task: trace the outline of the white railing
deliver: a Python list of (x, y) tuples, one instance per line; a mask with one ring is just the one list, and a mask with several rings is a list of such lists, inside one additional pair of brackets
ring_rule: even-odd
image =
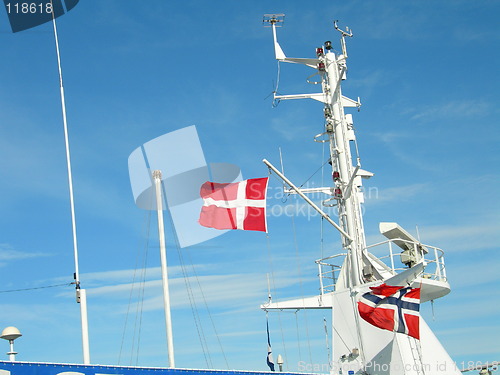
[[(346, 257), (347, 253), (341, 253), (329, 257), (320, 259), (315, 261), (318, 266), (318, 274), (320, 282), (320, 292), (322, 295), (329, 292), (333, 292), (338, 278), (338, 273), (340, 272), (344, 258)], [(339, 258), (339, 264), (333, 264), (335, 258)]]
[[(394, 275), (407, 269), (412, 265), (420, 262), (423, 260), (426, 266), (421, 277), (428, 279), (439, 281), (446, 281), (446, 272), (444, 260), (444, 251), (437, 247), (401, 239), (397, 238), (377, 243), (366, 247), (363, 251), (368, 258), (370, 257), (366, 253), (370, 253), (385, 265), (374, 268), (384, 267), (383, 270)], [(347, 253), (342, 253), (314, 261), (318, 266), (318, 274), (320, 282), (320, 293), (323, 294), (333, 292), (343, 263)]]

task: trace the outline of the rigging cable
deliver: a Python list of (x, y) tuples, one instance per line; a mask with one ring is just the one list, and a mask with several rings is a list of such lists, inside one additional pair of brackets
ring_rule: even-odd
[[(125, 319), (122, 335), (122, 338), (118, 358), (118, 364), (120, 364), (127, 327), (131, 304), (133, 294), (136, 281), (136, 277), (138, 268), (139, 260), (140, 250), (138, 250), (136, 258), (136, 265), (135, 263), (133, 278), (131, 287), (129, 297)], [(144, 245), (145, 256), (147, 259), (147, 252), (149, 244), (149, 230), (150, 224), (151, 214), (149, 210), (145, 216), (147, 216), (147, 220), (143, 220), (146, 224), (144, 226), (146, 233), (146, 242)], [(144, 270), (146, 261), (144, 260), (142, 269)]]
[[(187, 294), (191, 309), (200, 344), (202, 349), (206, 364), (208, 368), (213, 368), (213, 365), (209, 350), (209, 348), (203, 329), (203, 327), (193, 292), (184, 260), (181, 250), (179, 240), (176, 233), (174, 223), (171, 215), (167, 215), (170, 220), (170, 224), (175, 242), (178, 256), (181, 267), (182, 272)], [(164, 186), (162, 181), (162, 188), (163, 194), (166, 198), (166, 194)]]
[[(144, 303), (145, 287), (146, 270), (147, 262), (147, 257), (149, 246), (151, 215), (151, 211), (147, 211), (147, 227), (146, 232), (147, 234), (144, 251), (145, 257), (144, 255), (143, 262), (141, 272), (138, 283), (136, 310), (134, 323), (134, 327), (132, 341), (132, 346), (130, 354), (130, 364), (133, 364), (133, 359), (134, 351), (136, 344), (136, 335), (137, 337), (137, 347), (135, 355), (135, 359), (136, 365), (139, 359), (140, 341), (140, 337), (142, 321), (143, 307)], [(134, 285), (135, 283), (135, 273), (134, 275)]]
[[(312, 175), (300, 185), (298, 186), (299, 190), (301, 188), (310, 180), (321, 170), (322, 170), (325, 165), (330, 162), (330, 158), (324, 162)], [(290, 194), (292, 193), (288, 193), (288, 197)]]
[(332, 369), (331, 350), (330, 351), (329, 338), (328, 332), (327, 321), (325, 317), (323, 318), (325, 334), (326, 342), (326, 347), (327, 353), (328, 363), (330, 370)]
[[(266, 234), (266, 240), (269, 266), (271, 275), (273, 293), (276, 295), (276, 289), (274, 275), (273, 265), (271, 253), (269, 234), (267, 232)], [(280, 329), (285, 360), (283, 361), (285, 362), (287, 371), (289, 370), (289, 362), (287, 358), (287, 351), (284, 336), (283, 326), (282, 324), (281, 315), (282, 311), (278, 309), (278, 318)]]
[[(204, 356), (206, 364), (208, 368), (213, 368), (213, 364), (210, 355), (208, 343), (207, 343), (201, 320), (193, 291), (182, 253), (180, 250), (180, 245), (174, 229), (174, 236), (179, 260), (188, 297), (199, 340)], [(174, 223), (171, 220), (172, 228)]]
[(300, 341), (300, 336), (298, 320), (297, 313), (300, 310), (296, 310), (295, 313), (296, 332), (297, 336), (297, 342), (299, 357), (299, 361), (302, 362), (302, 357)]
[(303, 285), (300, 263), (298, 245), (297, 237), (296, 232), (295, 219), (294, 221), (295, 216), (291, 214), (292, 229), (295, 248), (295, 252), (297, 264), (299, 281), (300, 292), (303, 303), (304, 311), (304, 316), (306, 331), (306, 335), (307, 339), (310, 363), (313, 363), (312, 358), (310, 339), (309, 332), (308, 321), (307, 317), (308, 313), (307, 314), (308, 309), (305, 308)]
[(219, 335), (217, 330), (210, 310), (203, 291), (202, 286), (191, 258), (190, 252), (189, 252), (188, 248), (186, 248), (186, 252), (188, 256), (194, 276), (199, 288), (201, 295), (211, 323), (213, 329), (223, 356), (227, 368), (229, 371), (229, 366)]
[(192, 287), (190, 282), (189, 277), (178, 241), (176, 236), (177, 251), (180, 263), (187, 294), (190, 304), (191, 309), (197, 332), (199, 340), (204, 356), (206, 364), (208, 368), (213, 368), (213, 364), (211, 358), (208, 345), (203, 328), (203, 324), (202, 324)]
[(75, 284), (75, 282), (66, 282), (66, 283), (51, 285), (36, 287), (28, 288), (16, 289), (10, 290), (6, 290), (0, 291), (0, 293), (5, 293), (18, 292), (35, 290), (42, 289), (59, 287), (64, 286), (70, 286)]
[(275, 108), (277, 107), (280, 102), (279, 98), (277, 101), (274, 97), (274, 95), (277, 94), (280, 80), (280, 72), (281, 68), (280, 61), (277, 61), (277, 79), (275, 88), (273, 92), (273, 98), (272, 107)]
[(137, 330), (137, 341), (136, 362), (136, 366), (138, 365), (140, 348), (141, 339), (142, 323), (144, 304), (145, 288), (146, 282), (147, 266), (147, 262), (148, 248), (146, 248), (143, 265), (142, 273), (142, 277), (140, 283), (143, 286), (139, 290), (139, 294), (138, 298), (140, 298), (140, 303), (138, 303), (138, 309), (141, 312), (137, 314), (136, 321), (139, 320), (138, 326), (136, 322), (135, 330)]

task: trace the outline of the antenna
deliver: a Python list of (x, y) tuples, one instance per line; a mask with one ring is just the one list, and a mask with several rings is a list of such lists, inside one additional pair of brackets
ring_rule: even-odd
[(334, 26), (336, 30), (340, 32), (342, 35), (342, 37), (349, 36), (347, 37), (351, 37), (353, 36), (352, 32), (353, 31), (348, 29), (350, 28), (346, 26), (346, 31), (343, 30), (339, 28), (337, 24), (338, 22), (338, 20), (335, 20), (334, 22)]
[[(284, 20), (285, 14), (281, 13), (277, 13), (275, 14), (264, 14), (263, 17), (263, 23), (264, 27), (270, 27), (274, 26), (277, 27), (281, 27), (280, 23), (283, 24)], [(270, 25), (266, 25), (267, 22)]]
[(339, 28), (337, 24), (338, 22), (338, 20), (336, 20), (335, 19), (334, 24), (335, 29), (341, 33), (341, 38), (342, 54), (343, 54), (345, 58), (347, 58), (347, 54), (345, 41), (345, 37), (353, 37), (353, 35), (352, 30), (349, 30), (349, 27), (346, 26), (346, 30), (345, 31)]
[(70, 205), (72, 228), (73, 246), (75, 269), (74, 275), (76, 290), (76, 300), (80, 305), (81, 324), (82, 334), (82, 338), (83, 360), (84, 364), (90, 364), (89, 335), (86, 290), (81, 288), (80, 281), (77, 234), (76, 220), (74, 200), (72, 171), (67, 119), (61, 60), (57, 29), (54, 11), (52, 6), (52, 18), (58, 67), (61, 104), (66, 154), (69, 193), (70, 197)]

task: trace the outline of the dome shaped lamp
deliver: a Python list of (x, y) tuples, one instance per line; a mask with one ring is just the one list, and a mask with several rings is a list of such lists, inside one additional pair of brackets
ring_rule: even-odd
[(19, 330), (15, 327), (10, 326), (4, 329), (1, 334), (0, 337), (2, 339), (8, 340), (10, 345), (10, 350), (7, 354), (9, 355), (9, 359), (11, 362), (15, 361), (15, 357), (17, 353), (17, 352), (14, 351), (14, 340), (22, 336), (22, 335)]

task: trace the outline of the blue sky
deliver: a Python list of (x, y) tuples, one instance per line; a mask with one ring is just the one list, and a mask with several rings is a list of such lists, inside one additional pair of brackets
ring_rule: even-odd
[[(422, 314), (457, 364), (500, 360), (499, 277), (498, 116), (499, 3), (495, 1), (316, 1), (308, 4), (302, 1), (182, 1), (85, 0), (58, 21), (70, 132), (79, 241), (81, 281), (88, 292), (91, 358), (93, 363), (159, 366), (167, 365), (154, 217), (148, 238), (148, 214), (134, 206), (127, 170), (127, 158), (134, 149), (157, 136), (195, 123), (208, 162), (228, 162), (240, 166), (245, 178), (267, 176), (262, 157), (279, 164), (278, 147), (282, 148), (287, 176), (300, 185), (324, 162), (322, 146), (311, 141), (323, 128), (321, 104), (310, 101), (283, 102), (273, 109), (270, 95), (277, 80), (271, 31), (260, 24), (264, 13), (286, 13), (285, 26), (278, 30), (282, 47), (288, 56), (313, 57), (317, 46), (330, 39), (338, 50), (338, 35), (331, 22), (336, 19), (353, 30), (355, 37), (348, 40), (348, 80), (343, 84), (344, 95), (362, 100), (362, 111), (353, 113), (363, 168), (376, 174), (366, 185), (365, 226), (369, 244), (382, 240), (377, 230), (379, 221), (396, 221), (413, 233), (417, 224), (422, 241), (444, 249), (452, 293), (434, 303), (434, 319), (430, 304), (424, 305)], [(51, 24), (12, 35), (4, 9), (0, 12), (0, 197), (0, 291), (70, 283), (74, 271), (66, 171), (55, 52)], [(266, 369), (265, 314), (257, 307), (267, 299), (266, 273), (273, 273), (275, 299), (315, 295), (318, 289), (314, 260), (325, 254), (340, 252), (338, 235), (332, 228), (324, 227), (325, 242), (321, 250), (319, 218), (299, 215), (293, 219), (283, 215), (269, 217), (269, 239), (263, 234), (236, 231), (178, 252), (171, 227), (167, 228), (177, 366), (228, 368), (219, 346), (219, 340), (230, 368)], [(15, 324), (24, 334), (15, 344), (21, 361), (81, 362), (80, 320), (72, 286), (20, 292), (0, 293), (0, 328)], [(297, 370), (297, 361), (327, 362), (323, 321), (328, 311), (270, 314), (272, 350), (286, 356), (286, 369)], [(313, 89), (304, 81), (312, 72), (303, 67), (282, 65), (279, 92), (287, 95)], [(142, 263), (147, 249), (143, 313), (137, 318), (137, 289), (130, 291), (137, 263)], [(189, 277), (199, 312), (192, 314), (180, 259)], [(272, 178), (270, 207), (280, 204), (278, 180)], [(210, 355), (203, 353), (196, 327), (202, 326)], [(321, 172), (308, 183), (321, 185)], [(283, 204), (302, 204), (293, 197)]]

